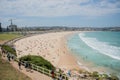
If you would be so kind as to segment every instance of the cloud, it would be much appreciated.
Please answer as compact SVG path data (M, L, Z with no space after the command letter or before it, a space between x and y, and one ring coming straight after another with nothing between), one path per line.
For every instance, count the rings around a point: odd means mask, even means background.
M120 0L0 0L0 16L10 16L8 15L17 16L41 16L48 17L65 16L72 16L76 15L85 16L101 16L110 14L119 13L120 13Z

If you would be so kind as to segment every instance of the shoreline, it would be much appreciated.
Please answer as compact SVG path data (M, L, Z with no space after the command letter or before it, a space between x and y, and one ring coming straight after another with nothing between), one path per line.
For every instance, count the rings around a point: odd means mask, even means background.
M81 33L81 31L79 32L77 32L67 35L64 41L62 42L65 42L66 48L67 51L70 56L72 56L76 63L77 67L73 69L80 70L87 71L91 71L90 70L87 66L83 65L85 64L80 61L82 60L78 60L74 53L75 52L72 52L69 48L67 44L67 42L71 36L73 36L78 33ZM82 32L83 32L83 31L82 30Z
M79 69L86 70L84 71L92 72L96 71L100 73L106 73L107 74L108 73L108 69L102 66L98 66L93 63L94 62L85 61L82 57L75 54L76 53L69 49L69 47L68 45L68 50L71 55L75 58L77 63L79 67ZM84 33L82 32L84 31L80 32L78 33ZM88 32L90 31L86 31L84 32ZM73 33L71 36L74 35Z
M71 50L71 47L70 50L73 55L74 55L77 60L77 61L81 68L83 66L85 70L89 71L87 72L92 72L96 71L100 74L105 74L109 75L114 73L115 74L119 77L120 79L119 75L120 77L120 74L116 71L109 67L107 67L103 65L95 64L95 63L91 61L91 62L88 61L83 58L81 58L83 57L77 54L75 54L75 52ZM79 53L81 53L80 51Z
M73 35L79 32L74 32L66 35L65 35L61 41L64 46L63 48L62 46L62 51L64 49L66 54L62 56L61 55L61 59L60 62L58 66L59 66L61 67L58 67L62 69L62 66L63 68L63 70L68 70L77 69L77 70L80 69L79 64L78 66L77 59L75 58L76 57L72 55L68 48L67 43L68 38ZM62 62L64 61L65 63ZM65 65L63 66L61 65ZM65 61L66 61L67 62L65 62ZM65 68L66 68L67 69L65 69Z

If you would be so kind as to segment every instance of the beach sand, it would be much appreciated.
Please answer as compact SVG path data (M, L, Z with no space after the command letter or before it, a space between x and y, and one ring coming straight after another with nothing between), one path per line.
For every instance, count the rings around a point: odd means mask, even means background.
M18 58L22 56L29 55L36 55L44 57L44 58L52 63L55 67L60 68L65 71L71 69L80 69L79 64L78 66L77 61L74 56L71 55L69 51L66 44L67 38L70 35L74 33L77 33L75 32L58 32L54 33L47 33L33 36L22 39L14 43L15 49L16 47L17 56Z

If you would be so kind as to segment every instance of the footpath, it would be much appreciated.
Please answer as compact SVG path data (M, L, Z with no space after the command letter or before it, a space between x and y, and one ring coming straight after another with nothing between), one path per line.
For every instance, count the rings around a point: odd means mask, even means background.
M22 65L20 70L18 64L16 61L12 61L11 59L10 64L15 68L29 77L33 80L52 80L52 78L41 73L34 70L28 71L29 70L25 70L27 69L23 66ZM3 59L8 61L6 56L4 57L2 56Z

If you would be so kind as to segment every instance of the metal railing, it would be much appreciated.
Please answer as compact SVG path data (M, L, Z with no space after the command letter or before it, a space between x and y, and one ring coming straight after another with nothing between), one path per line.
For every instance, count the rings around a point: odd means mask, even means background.
M31 68L30 69L37 71L48 76L52 77L51 70L52 72L52 70L47 69L43 67L35 65L36 64L29 63L31 64ZM64 74L58 73L60 72L55 71L54 74L55 74L55 78L58 79L59 79L60 75L62 76L63 80L68 80L68 77ZM26 65L26 61L22 61L22 65L25 66ZM19 61L17 58L14 60Z

